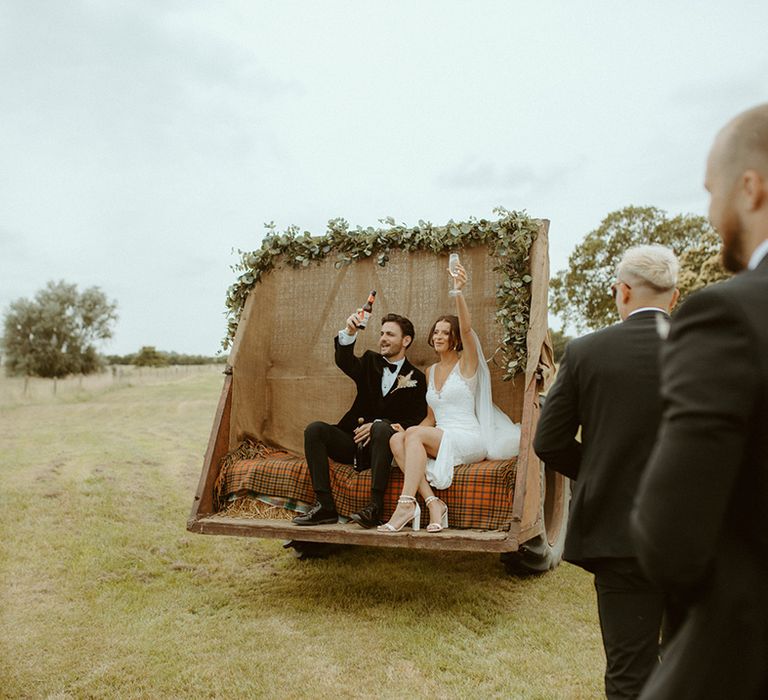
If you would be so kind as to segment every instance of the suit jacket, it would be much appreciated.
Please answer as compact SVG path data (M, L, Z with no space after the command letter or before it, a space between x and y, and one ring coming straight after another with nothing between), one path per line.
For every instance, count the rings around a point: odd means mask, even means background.
M600 559L636 557L630 534L629 518L641 473L653 446L661 415L661 401L659 391L659 350L661 342L657 328L657 316L668 318L662 311L639 311L620 323L569 342L559 368L555 383L546 398L534 440L534 449L547 466L573 479L569 522L564 553L565 559L589 569ZM581 430L580 444L575 438L579 426Z
M424 373L413 366L406 358L398 373L398 377L410 376L411 380L416 381L416 386L399 388L397 379L389 392L382 397L381 386L383 368L381 354L366 350L359 358L354 353L354 343L349 345L341 345L336 336L335 341L335 359L337 366L356 382L357 394L352 406L336 425L343 430L351 433L358 425L358 417L364 418L364 422L369 422L375 419L383 419L393 423L399 423L405 428L420 423L427 414L426 395L426 379Z
M768 410L768 257L755 269L691 295L675 316L662 355L663 418L657 442L641 484L632 521L639 558L648 576L687 607L687 614L660 667L650 680L643 698L768 698Z

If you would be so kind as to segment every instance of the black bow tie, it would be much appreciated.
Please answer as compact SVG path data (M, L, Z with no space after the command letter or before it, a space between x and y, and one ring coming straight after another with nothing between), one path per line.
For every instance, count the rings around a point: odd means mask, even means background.
M397 365L390 363L386 360L382 360L382 366L390 371L394 373L397 372L398 368Z

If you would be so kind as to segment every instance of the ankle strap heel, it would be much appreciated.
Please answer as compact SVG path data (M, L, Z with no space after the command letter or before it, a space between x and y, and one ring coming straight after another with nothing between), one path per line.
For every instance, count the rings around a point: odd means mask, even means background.
M448 506L436 496L431 496L424 501L426 506L436 501L442 504L443 508L439 522L430 522L426 528L428 532L439 532L448 528Z
M376 528L382 532L400 532L410 521L413 531L419 531L420 527L420 522L421 510L416 498L412 496L402 495L398 499L398 504L414 504L414 511L410 518L406 519L399 527L393 526L391 518L389 522Z

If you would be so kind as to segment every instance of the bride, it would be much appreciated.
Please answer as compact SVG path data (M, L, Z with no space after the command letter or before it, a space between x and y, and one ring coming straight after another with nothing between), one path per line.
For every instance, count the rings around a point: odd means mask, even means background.
M428 340L440 359L427 370L427 394L428 414L421 424L395 433L390 440L390 446L397 464L404 473L404 486L397 507L388 523L377 527L380 532L398 532L410 522L414 531L419 529L421 512L416 497L417 490L423 498L430 514L427 532L438 532L448 527L448 506L433 493L432 488L445 489L451 485L455 465L490 459L507 459L517 454L519 446L519 428L492 403L489 371L477 336L472 330L469 310L462 291L467 281L466 269L459 263L453 276L457 315L441 316L433 325Z

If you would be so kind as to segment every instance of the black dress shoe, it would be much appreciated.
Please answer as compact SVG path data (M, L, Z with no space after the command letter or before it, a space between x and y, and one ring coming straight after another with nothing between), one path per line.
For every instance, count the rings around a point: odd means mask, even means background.
M338 520L338 513L334 510L325 509L318 501L306 514L294 517L291 521L295 524L305 526L310 526L324 524L335 524Z
M358 512L350 515L350 519L365 528L372 528L382 524L380 509L375 503L371 502Z

